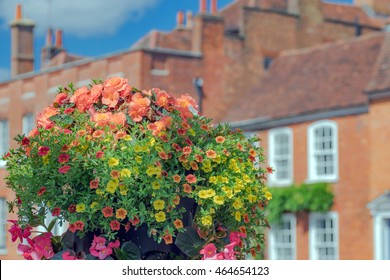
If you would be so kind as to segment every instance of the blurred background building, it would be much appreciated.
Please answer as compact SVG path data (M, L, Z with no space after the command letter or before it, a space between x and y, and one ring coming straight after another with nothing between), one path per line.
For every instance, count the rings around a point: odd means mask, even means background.
M11 139L18 133L28 133L35 125L35 114L52 102L58 87L73 81L77 87L88 85L92 79L114 76L126 77L137 88L162 88L173 94L190 93L201 106L202 113L218 122L226 122L249 133L259 133L270 166L277 170L269 177L269 185L280 188L296 184L320 182L329 183L335 196L333 208L327 213L298 212L284 215L282 224L274 227L269 236L265 258L278 259L390 259L390 173L386 164L390 154L387 142L390 136L390 40L390 0L360 0L351 5L329 3L318 0L236 0L219 11L216 0L200 0L198 14L177 12L177 27L169 32L151 31L128 49L94 58L85 58L71 53L64 47L62 30L48 30L40 58L34 56L34 22L24 18L21 5L16 5L15 18L10 24L12 38L11 55L11 79L0 83L0 154L4 153L16 144ZM0 233L0 259L20 258L7 233L7 211L5 201L14 198L2 179L0 189L1 224ZM41 70L34 70L34 63L40 59ZM6 173L3 161L0 175L3 179Z

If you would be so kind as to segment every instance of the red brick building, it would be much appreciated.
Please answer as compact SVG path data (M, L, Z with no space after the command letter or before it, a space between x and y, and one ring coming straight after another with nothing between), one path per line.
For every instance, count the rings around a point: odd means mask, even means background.
M73 82L78 86L87 85L92 78L103 78L114 75L124 76L137 88L159 87L176 94L188 92L202 104L202 112L218 121L226 120L236 122L240 120L268 118L270 121L328 109L337 111L335 122L329 123L332 131L335 124L339 135L339 143L352 148L360 153L350 154L350 149L342 152L355 157L353 164L361 163L363 179L355 177L349 160L339 151L338 176L332 179L336 195L335 211L339 211L338 220L350 225L351 232L341 235L336 257L344 259L373 258L372 247L372 231L359 231L371 218L365 204L379 194L374 192L368 198L365 193L373 191L363 182L376 184L377 177L373 177L367 168L367 155L379 157L384 155L372 153L367 139L362 137L372 130L363 125L369 116L367 95L360 96L377 68L378 85L386 84L381 77L381 69L376 63L384 45L382 30L386 27L386 19L357 6L323 3L319 0L238 0L218 12L216 2L212 0L210 11L206 6L206 0L200 0L200 14L195 15L178 13L177 28L167 33L152 31L127 50L96 58L88 59L69 54L63 47L61 31L57 31L54 44L52 33L48 32L46 45L42 49L42 69L34 72L33 41L33 22L23 18L20 7L12 24L12 79L0 84L0 153L4 152L15 144L10 140L16 134L29 131L34 124L34 115L41 110L54 98L57 86ZM306 180L306 129L310 120L288 123L294 134L294 140L303 142L294 144L294 181L299 182ZM309 259L307 236L308 217L298 217L296 236L302 237L297 240L297 259ZM322 49L331 51L320 51L320 65L331 65L317 71L320 78L319 83L306 83L313 69L299 66L316 60L310 54ZM1 234L0 258L19 258L9 238L4 236L5 226ZM284 122L266 126L251 126L253 120L234 124L252 131L260 130L266 147L269 128L285 126ZM325 87L330 97L311 103L305 103L317 96L312 94L320 87ZM2 204L13 196L1 181L0 194ZM198 95L192 82L197 76L203 80L203 96ZM347 71L355 69L356 55L362 59L360 72L354 76ZM359 35L363 36L343 44L321 46L325 43L346 40ZM350 193L357 185L362 193L355 200ZM302 98L291 98L289 92L295 89ZM337 88L332 81L344 76L343 82ZM301 75L299 80L307 88L300 90L302 84L295 82L296 72ZM344 117L344 108L353 108L350 115ZM279 89L275 97L269 93L284 85L290 85ZM337 93L348 88L351 94ZM367 248L362 249L359 242L366 242ZM354 53L347 51L347 47L357 49ZM359 210L354 209L355 205L365 205ZM314 46L313 50L296 50ZM5 174L4 167L0 172L1 179ZM341 211L342 205L350 205L345 210ZM263 93L271 99L261 99ZM317 115L330 118L334 115ZM343 122L344 131L338 121Z

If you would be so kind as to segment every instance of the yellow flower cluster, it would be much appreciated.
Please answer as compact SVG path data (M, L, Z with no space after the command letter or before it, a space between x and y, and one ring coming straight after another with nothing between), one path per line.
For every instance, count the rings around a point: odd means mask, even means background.
M208 190L203 190L199 191L198 196L203 199L205 199L215 196L216 193L215 192L213 189L206 189Z

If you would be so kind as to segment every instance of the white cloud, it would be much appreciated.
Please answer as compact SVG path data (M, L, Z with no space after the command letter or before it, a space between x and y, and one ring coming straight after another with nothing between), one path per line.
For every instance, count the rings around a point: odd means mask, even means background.
M156 5L161 0L21 0L17 1L13 0L0 0L0 18L4 20L6 25L13 20L15 15L15 7L18 2L22 4L23 16L32 19L36 24L36 30L39 35L44 34L48 27L61 28L67 33L81 37L92 36L107 35L114 34L120 26L129 20L137 20L141 18L146 10Z
M0 68L0 82L5 81L9 79L10 79L10 70L5 68Z

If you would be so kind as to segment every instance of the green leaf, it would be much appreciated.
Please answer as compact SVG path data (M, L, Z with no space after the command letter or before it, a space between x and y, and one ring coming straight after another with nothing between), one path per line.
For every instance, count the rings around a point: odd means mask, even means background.
M184 253L188 256L191 257L195 257L199 255L199 251L201 250L205 243L199 236L195 229L191 227L186 227L184 232L179 232L175 241L175 245Z
M118 251L120 256L122 260L139 260L141 259L141 255L139 250L136 244L130 241L124 242L121 249L115 249L115 253L116 252ZM117 254L117 256L119 260L119 256Z
M98 260L98 258L91 255L92 254L87 254L85 259L88 260Z
M63 250L59 252L54 255L51 259L52 260L63 260L62 254L65 252L69 251L71 250Z
M51 232L55 225L57 221L57 218L56 218L52 220L48 226L48 232Z

